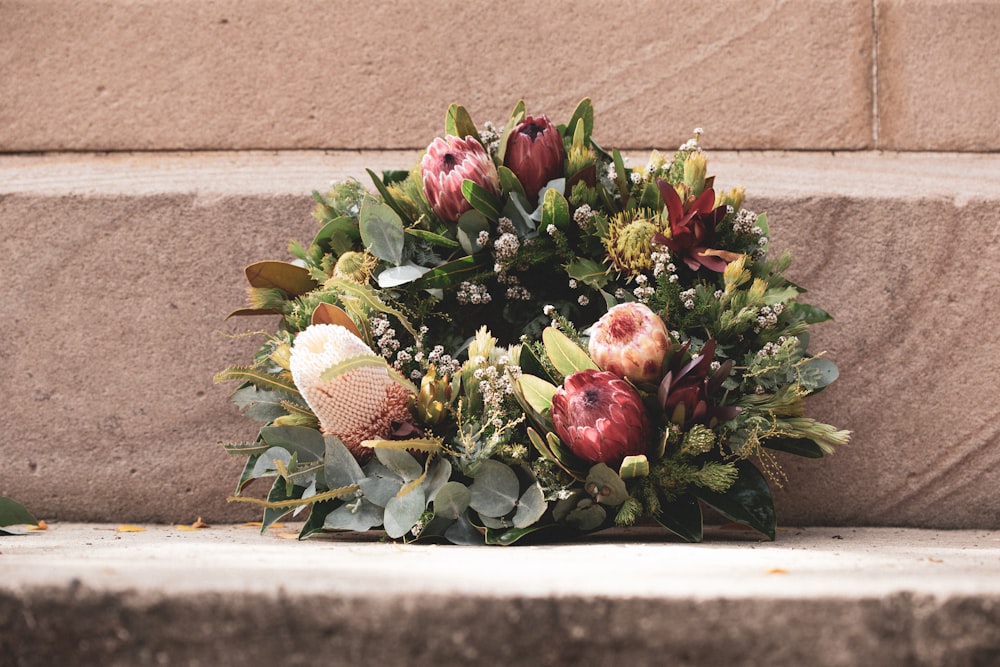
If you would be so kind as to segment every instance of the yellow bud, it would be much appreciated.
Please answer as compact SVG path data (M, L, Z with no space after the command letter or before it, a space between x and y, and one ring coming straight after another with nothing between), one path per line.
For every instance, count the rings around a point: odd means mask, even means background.
M728 263L723 273L726 292L730 292L748 281L751 277L751 272L745 269L745 265L747 256L742 254L738 259Z
M745 194L745 190L743 186L738 186L731 189L727 192L721 192L717 194L716 201L716 207L727 205L732 207L734 211L738 211L743 205Z
M684 184L692 196L698 197L704 189L707 170L707 160L702 152L697 151L692 153L685 159L684 166Z

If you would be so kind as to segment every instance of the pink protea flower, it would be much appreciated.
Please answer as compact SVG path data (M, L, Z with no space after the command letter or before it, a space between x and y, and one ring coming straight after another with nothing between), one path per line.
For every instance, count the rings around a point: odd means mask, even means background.
M463 180L471 180L498 197L501 191L497 169L487 152L479 142L470 136L463 139L449 135L443 138L437 138L429 145L421 163L424 193L434 213L444 222L456 222L463 213L471 209L471 204L463 197L462 188Z
M593 326L589 343L589 353L594 362L603 369L637 384L658 382L662 376L664 359L670 349L669 335L665 323L649 307L637 302L629 302L614 306Z
M385 368L370 366L356 368L327 381L322 381L321 376L326 370L348 358L365 355L377 356L364 342L343 326L331 324L313 324L297 335L292 347L289 366L296 386L309 406L318 418L323 432L338 437L362 464L371 458L371 450L360 445L364 440L388 438L397 425L410 419L408 407L410 396L409 390L391 378Z
M556 433L577 457L593 463L602 462L616 467L627 456L645 453L652 428L641 398L629 384L609 371L585 370L567 376L562 387L557 390L552 400L551 413Z
M530 203L537 203L539 191L548 182L564 175L565 152L562 139L557 129L545 115L534 117L529 115L525 120L517 125L508 137L504 161L505 165L516 175L524 188Z

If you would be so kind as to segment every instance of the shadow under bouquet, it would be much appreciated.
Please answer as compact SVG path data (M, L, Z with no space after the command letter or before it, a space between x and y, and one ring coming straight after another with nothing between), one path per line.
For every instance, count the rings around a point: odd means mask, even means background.
M227 368L215 379L240 383L232 398L247 416L264 424L254 442L225 444L228 453L248 457L233 499L263 505L263 530L290 513L303 516L302 538L325 531L383 531L391 539L510 545L526 536L563 538L650 519L687 541L701 541L703 505L774 540L776 520L769 483L782 481L772 450L818 459L849 440L849 433L804 416L804 399L835 381L838 369L827 357L808 353L808 326L829 319L827 312L799 300L803 290L783 276L792 258L769 253L767 216L745 208L743 188L717 190L699 144L700 130L671 156L653 152L645 166L629 168L618 150L605 150L593 140L593 106L584 99L564 126L528 113L519 101L505 126L476 126L461 105L448 108L445 129L410 171L368 172L375 190L349 180L315 195L319 230L309 244L290 243L293 261L262 261L246 267L251 305L232 314L281 316L250 364ZM271 480L267 499L241 496L244 487L261 477Z

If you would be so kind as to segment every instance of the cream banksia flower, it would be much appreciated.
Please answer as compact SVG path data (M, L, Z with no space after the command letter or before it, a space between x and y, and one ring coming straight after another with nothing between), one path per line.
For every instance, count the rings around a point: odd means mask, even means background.
M662 376L664 359L670 348L670 341L666 325L649 307L637 302L628 302L615 305L593 325L589 345L590 356L602 369L638 384L658 382Z
M290 369L296 386L309 406L319 419L323 433L337 436L362 464L371 457L371 450L360 446L364 440L388 438L395 424L409 420L410 391L390 376L384 367L366 366L355 368L326 381L320 378L327 369L350 358L361 356L378 357L364 342L343 326L331 324L316 324L308 327L296 336L291 352Z

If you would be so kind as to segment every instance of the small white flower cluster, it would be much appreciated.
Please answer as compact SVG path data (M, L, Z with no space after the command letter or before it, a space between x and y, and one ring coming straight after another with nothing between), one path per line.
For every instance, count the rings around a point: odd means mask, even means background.
M640 274L635 277L637 287L633 290L633 294L640 303L647 303L650 297L652 297L655 292L655 288L648 284L649 280L644 274Z
M613 182L617 180L617 175L616 168L614 163L608 163L606 167L606 175L609 180Z
M520 377L521 371L520 367L510 363L509 357L503 355L494 363L489 363L483 356L472 360L478 367L473 373L473 378L479 382L478 388L483 400L487 412L494 414L492 425L496 428L502 427L503 421L499 417L503 410L505 401L514 395L514 382Z
M689 310L694 309L695 305L694 298L696 295L696 288L692 288L687 290L682 291L679 295L685 308Z
M733 222L733 230L739 234L753 234L759 236L762 231L760 227L756 226L757 214L751 210L745 209L741 209L737 214Z
M450 376L460 371L461 367L461 363L454 359L449 355L444 353L444 347L440 345L436 345L427 355L427 361L436 368L439 376L449 375Z
M494 254L497 264L505 267L509 266L520 248L520 241L515 233L506 232L501 234L494 244Z
M759 310L757 320L757 327L754 328L755 333L760 333L761 330L767 329L776 325L779 317L783 311L784 307L781 303L770 306L764 306Z
M396 337L396 333L395 329L391 327L390 322L387 316L383 314L375 314L370 319L370 324L373 338L377 345L379 354L387 360L392 361L396 353L400 351L401 345L400 341Z
M659 277L665 273L672 274L676 274L676 266L671 261L671 255L669 249L665 246L658 244L653 244L650 258L653 264L653 273L654 277ZM676 280L670 280L672 283Z
M643 176L637 171L632 171L630 174L630 179L632 183L637 185L643 182Z
M679 150L685 152L696 152L700 150L699 145L700 137L704 132L703 128L698 127L693 130L694 136L679 147Z
M456 293L456 298L459 304L464 305L472 304L474 305L487 304L491 302L492 298L488 291L486 286L480 283L475 283L467 281L463 281L460 285Z
M492 157L495 155L499 148L500 139L503 131L503 127L496 128L491 121L486 121L483 126L479 131L479 136L484 147Z
M477 244L480 248L484 248L489 245L490 239L489 232L486 230L481 230L477 236Z
M781 336L776 342L768 342L758 351L757 356L760 358L772 357L777 355L787 343L791 341L795 345L799 344L798 338L794 336L790 337Z
M573 219L581 229L586 230L590 221L594 215L592 208L587 204L584 204L577 208L573 215Z

